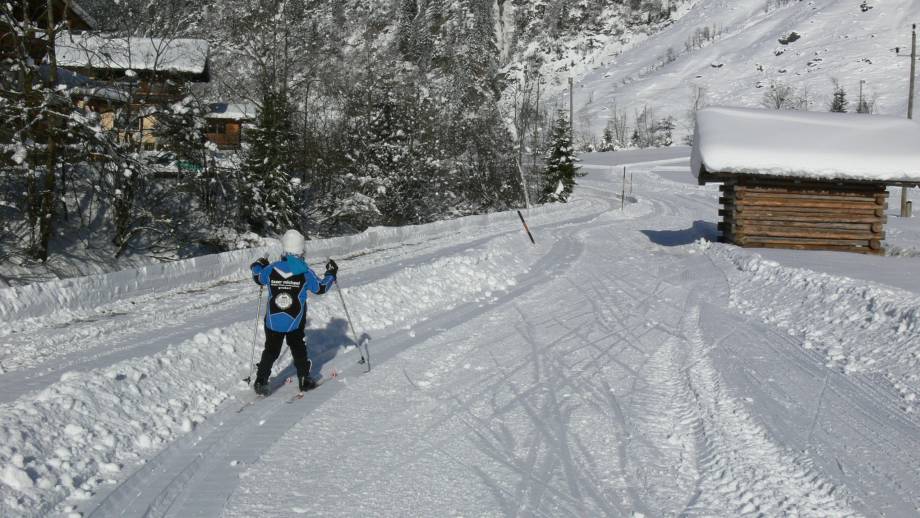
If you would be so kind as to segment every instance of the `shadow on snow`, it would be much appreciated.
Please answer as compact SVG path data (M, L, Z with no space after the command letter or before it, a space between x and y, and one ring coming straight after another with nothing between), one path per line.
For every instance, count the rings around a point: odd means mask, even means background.
M348 333L348 323L345 319L333 318L324 329L309 328L309 320L305 332L305 340L309 358L312 362L311 374L315 377L321 371L324 365L335 358L339 352L350 345L358 346ZM296 376L296 371L292 361L288 359L288 363L280 373L273 377L273 389L284 384L287 379ZM368 334L361 336L361 340L370 339Z
M641 230L652 242L660 245L669 247L687 245L692 243L702 238L712 242L717 241L718 237L717 225L715 223L697 220L688 229L674 230Z

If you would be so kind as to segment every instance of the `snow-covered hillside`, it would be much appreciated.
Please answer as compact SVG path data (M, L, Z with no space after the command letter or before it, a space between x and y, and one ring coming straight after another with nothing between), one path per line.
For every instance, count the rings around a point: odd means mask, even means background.
M847 92L851 111L855 111L861 82L864 81L864 98L875 101L877 113L906 116L909 70L911 23L920 20L920 4L907 0L819 0L797 1L763 0L700 0L672 25L619 55L614 48L594 56L593 70L577 78L575 93L576 122L590 122L590 134L598 138L615 107L626 112L630 120L647 105L657 118L671 116L678 120L677 134L693 131L687 113L696 88L703 88L707 105L760 106L765 94L774 83L793 87L796 96L807 100L808 110L828 111L836 79ZM564 95L557 87L555 95ZM788 37L794 32L800 38ZM900 46L900 57L894 50Z

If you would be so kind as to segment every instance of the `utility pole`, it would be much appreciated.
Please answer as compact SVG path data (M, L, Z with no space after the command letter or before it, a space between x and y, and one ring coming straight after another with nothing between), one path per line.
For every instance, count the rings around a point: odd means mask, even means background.
M574 148L574 121L573 94L574 90L573 83L573 78L569 76L570 105L570 138L571 144Z
M857 112L862 113L864 109L865 104L864 103L864 93L863 95L865 80L860 80L860 84L859 97Z
M912 44L908 104L908 118L913 119L913 112L915 88L916 74L917 48L917 39L916 24L912 25ZM901 192L901 196L900 217L908 217L908 187L902 185Z
M914 96L915 90L917 47L917 41L916 24L913 24L912 31L912 43L911 60L908 105L908 118L912 120L913 116Z
M623 176L621 194L621 211L625 210L625 206L626 184L626 178L627 168L625 165L623 168Z

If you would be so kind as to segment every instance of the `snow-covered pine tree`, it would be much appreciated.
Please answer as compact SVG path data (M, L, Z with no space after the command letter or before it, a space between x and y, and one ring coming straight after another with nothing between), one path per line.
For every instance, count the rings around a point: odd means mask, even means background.
M577 165L578 159L571 141L571 133L569 123L565 116L564 112L560 112L552 130L551 145L543 174L543 186L540 198L540 203L553 202L566 202L576 184L576 177L581 176Z
M300 222L299 183L292 179L288 171L291 141L291 131L290 108L284 93L265 92L257 126L249 137L251 144L244 168L241 203L243 215L253 229L260 232L281 232Z
M659 120L655 124L653 130L653 140L652 145L656 147L668 147L673 145L673 131L675 128L675 123L673 117L669 116Z
M638 128L635 128L630 138L630 145L635 148L639 148L644 147Z
M848 102L845 89L836 81L834 83L834 90L832 99L829 112L843 113L847 113Z
M604 152L615 151L616 147L614 142L615 138L612 130L609 124L603 131L601 142L599 148L600 151Z

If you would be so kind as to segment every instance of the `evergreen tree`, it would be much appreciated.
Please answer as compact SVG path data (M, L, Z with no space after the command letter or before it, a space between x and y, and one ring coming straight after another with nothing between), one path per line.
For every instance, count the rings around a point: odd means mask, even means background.
M658 121L653 129L653 146L658 147L667 147L673 145L673 131L675 128L674 118L669 116Z
M611 151L615 150L614 138L613 131L609 125L603 130L602 140L600 146L600 151L604 152Z
M540 198L540 203L553 202L566 202L576 185L575 178L581 175L577 166L578 159L571 141L571 129L563 113L560 113L554 125L552 133L550 151L546 161L546 166L543 172L543 186Z
M244 194L241 199L243 215L253 229L257 231L280 232L299 223L298 186L288 172L291 157L290 146L292 146L290 108L284 93L267 92L264 96L258 123L251 137L251 146L246 160L243 178L245 185L241 186L241 190Z
M846 97L845 89L835 82L833 97L830 107L830 112L843 113L847 112L848 101Z

